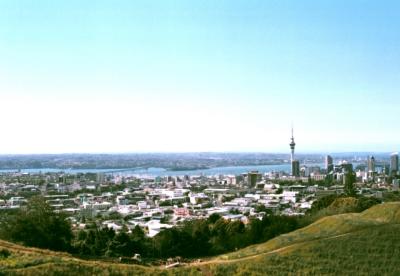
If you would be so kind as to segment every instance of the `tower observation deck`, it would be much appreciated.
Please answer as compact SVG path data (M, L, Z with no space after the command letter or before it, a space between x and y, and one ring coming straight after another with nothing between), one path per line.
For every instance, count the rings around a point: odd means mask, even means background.
M299 177L300 175L300 165L298 160L295 160L294 155L295 148L296 144L294 140L293 130L293 126L292 129L292 134L290 146L291 152L291 176L295 177Z
M292 128L292 132L291 143L288 145L290 145L291 153L291 162L295 161L294 160L294 153L296 144L294 140L293 130L293 126Z

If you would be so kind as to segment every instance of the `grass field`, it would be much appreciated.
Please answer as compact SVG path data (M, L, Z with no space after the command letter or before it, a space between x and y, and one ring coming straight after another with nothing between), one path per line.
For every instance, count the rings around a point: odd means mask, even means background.
M265 243L248 247L238 251L213 258L200 263L187 264L179 268L167 270L163 268L132 265L115 264L98 261L86 261L75 258L68 254L23 247L8 242L0 241L0 274L9 275L299 275L379 275L400 275L400 203L388 203L375 206L359 214L343 214L323 218L304 228L278 237ZM8 251L10 255L6 256Z

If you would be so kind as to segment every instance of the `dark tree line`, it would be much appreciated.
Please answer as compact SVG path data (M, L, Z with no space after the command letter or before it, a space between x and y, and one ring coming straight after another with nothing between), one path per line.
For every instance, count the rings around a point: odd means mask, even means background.
M280 234L292 231L298 228L299 224L296 218L283 216L265 216L262 220L252 219L246 227L241 221L229 221L216 214L212 215L207 219L189 221L179 226L164 230L152 238L148 238L140 227L136 227L130 231L126 227L117 233L113 230L105 227L100 227L94 224L83 230L73 233L69 222L65 215L59 213L55 213L42 197L32 197L26 207L2 217L0 224L0 234L1 238L29 246L60 251L66 251L88 257L107 257L132 256L137 253L148 258L162 258L179 256L188 258L214 255L239 249L248 245L265 241Z
M0 224L0 234L2 238L17 242L21 242L27 246L49 249L59 251L71 251L71 243L73 239L73 235L70 224L65 215L61 213L55 213L42 197L35 196L31 198L26 206L21 207L18 211L5 214Z
M254 219L246 226L240 221L229 221L224 219L218 215L212 215L207 219L197 220L186 222L179 227L175 227L161 231L159 234L152 238L147 238L140 227L135 227L129 234L126 229L116 233L112 229L95 227L87 230L81 230L78 234L72 246L76 253L83 256L104 257L133 256L136 252L147 258L163 258L179 256L187 258L210 256L236 250L252 244L265 241L283 233L285 233L295 230L299 224L296 218L283 216L265 216L262 220Z
M348 197L345 195L331 194L333 195L328 195L319 199L313 203L311 209L307 210L307 215L313 215L324 209L328 208L330 206L337 200L343 198L341 199L348 198L352 198L356 199L355 201L355 205L350 207L348 211L349 212L361 212L373 206L382 202L382 201L376 198L372 197L357 196L353 197Z

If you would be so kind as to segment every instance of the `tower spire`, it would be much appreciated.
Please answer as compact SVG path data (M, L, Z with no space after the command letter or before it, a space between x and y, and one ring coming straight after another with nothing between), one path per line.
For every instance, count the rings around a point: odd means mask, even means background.
M295 161L294 160L294 156L295 146L296 145L294 140L294 136L293 125L292 123L291 134L292 134L291 139L291 143L288 145L290 145L291 153L291 162Z
M292 134L290 146L291 152L291 175L294 177L299 177L300 172L299 167L299 161L295 160L294 155L295 148L296 144L294 140L294 136L293 125L292 123L292 128L291 130Z
M291 128L292 140L294 140L293 128L293 124L292 122Z

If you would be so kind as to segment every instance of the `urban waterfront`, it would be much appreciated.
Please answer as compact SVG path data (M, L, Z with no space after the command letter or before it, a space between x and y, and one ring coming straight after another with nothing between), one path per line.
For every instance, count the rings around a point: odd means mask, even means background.
M147 177L182 176L187 175L191 176L202 175L206 176L219 175L238 175L252 171L258 171L259 173L278 172L282 172L289 173L291 168L291 164L281 164L279 165L269 165L247 166L231 166L211 168L207 169L185 170L179 170L175 171L162 168L151 168L143 169L145 168L119 169L65 169L43 168L19 169L12 169L0 170L0 173L8 173L17 172L30 174L47 173L65 173L69 174L90 173L100 173L125 176ZM320 162L315 164L307 164L310 166L324 166Z

